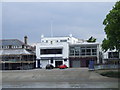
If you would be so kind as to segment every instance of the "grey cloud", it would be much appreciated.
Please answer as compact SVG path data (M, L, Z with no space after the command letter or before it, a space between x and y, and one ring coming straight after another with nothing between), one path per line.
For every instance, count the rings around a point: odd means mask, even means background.
M102 23L106 15L112 7L115 4L113 3L3 3L3 23L2 21L3 27L3 38L16 38L20 39L23 38L24 35L28 35L29 37L29 41L32 42L37 42L40 40L40 36L41 34L45 34L45 36L50 36L50 23L52 17L53 19L53 27L54 35L57 36L66 36L70 33L71 33L75 34L73 35L79 38L87 38L91 35L97 36L97 37L100 43L103 38L104 38L104 34L103 29L104 29Z

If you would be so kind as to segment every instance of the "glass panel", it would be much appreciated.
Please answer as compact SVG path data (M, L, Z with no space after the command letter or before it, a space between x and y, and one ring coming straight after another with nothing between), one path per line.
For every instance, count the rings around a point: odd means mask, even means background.
M97 55L97 50L96 49L92 49L92 55Z
M41 54L62 54L62 49L41 49Z
M111 58L119 58L119 52L108 52L108 57Z
M81 55L85 55L85 49L81 49Z
M75 47L75 55L78 56L79 56L80 52L80 47L76 46L78 47Z
M67 42L67 40L60 40L60 42Z
M71 49L70 51L70 55L73 56L74 54L74 49Z
M79 50L75 50L75 55L78 56L79 56Z
M86 49L86 55L91 55L91 49Z

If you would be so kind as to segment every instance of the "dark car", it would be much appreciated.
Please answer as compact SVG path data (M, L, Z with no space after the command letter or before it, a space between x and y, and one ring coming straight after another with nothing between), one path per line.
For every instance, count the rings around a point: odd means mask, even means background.
M49 64L47 64L46 67L46 69L53 69L55 67L53 65Z
M60 64L59 69L66 69L68 67L65 65L61 65Z

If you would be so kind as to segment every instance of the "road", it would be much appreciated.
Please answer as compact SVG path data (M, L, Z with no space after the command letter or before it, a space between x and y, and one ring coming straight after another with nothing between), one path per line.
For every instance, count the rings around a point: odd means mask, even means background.
M118 79L106 77L100 75L94 71L90 71L86 68L69 68L67 69L55 69L49 70L43 69L25 70L12 70L3 71L2 74L2 87L5 88L118 88Z

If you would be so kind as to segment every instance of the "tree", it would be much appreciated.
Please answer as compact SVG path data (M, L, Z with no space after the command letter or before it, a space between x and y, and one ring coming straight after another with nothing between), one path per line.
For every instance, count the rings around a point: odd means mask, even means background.
M105 26L104 30L106 35L106 39L105 37L104 40L102 42L102 49L106 52L108 50L113 50L120 51L120 1L118 1L118 3L117 1L115 5L114 5L112 10L110 10L110 11L106 16L106 17L103 22L103 23Z
M89 42L96 42L96 38L93 38L92 36L86 41Z

